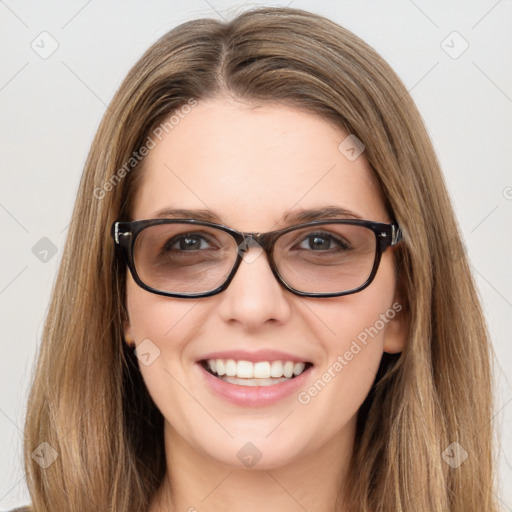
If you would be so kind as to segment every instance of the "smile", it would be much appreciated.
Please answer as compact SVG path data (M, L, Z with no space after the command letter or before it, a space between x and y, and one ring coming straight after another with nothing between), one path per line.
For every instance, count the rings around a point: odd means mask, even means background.
M203 368L212 375L226 382L243 386L271 386L291 380L300 375L312 365L310 362L298 362L278 360L253 362L245 360L223 359L207 359L200 362Z

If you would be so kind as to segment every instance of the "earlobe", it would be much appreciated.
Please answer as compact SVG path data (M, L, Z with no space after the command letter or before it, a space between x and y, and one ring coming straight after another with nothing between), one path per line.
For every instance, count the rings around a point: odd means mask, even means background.
M393 304L386 314L389 319L389 321L386 327L384 338L384 352L392 354L400 353L404 350L407 340L409 331L406 313L407 309L403 300L397 295Z
M124 340L128 347L130 348L134 348L135 346L135 342L131 332L131 327L128 321L125 321L123 326L124 336Z

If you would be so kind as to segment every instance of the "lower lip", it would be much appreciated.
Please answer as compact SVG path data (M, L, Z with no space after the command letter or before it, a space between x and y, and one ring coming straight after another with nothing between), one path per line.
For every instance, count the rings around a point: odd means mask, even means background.
M303 387L312 367L310 367L299 375L289 380L270 386L246 386L229 383L211 374L199 363L197 364L206 382L214 393L224 399L236 405L248 407L262 407L271 405L293 394Z

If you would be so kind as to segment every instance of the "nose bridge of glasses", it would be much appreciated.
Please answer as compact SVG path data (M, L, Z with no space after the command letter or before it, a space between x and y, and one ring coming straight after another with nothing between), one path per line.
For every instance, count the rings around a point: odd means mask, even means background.
M241 256L245 255L251 248L258 249L258 248L269 255L271 251L272 245L272 233L266 233L249 232L240 234L244 237L243 238L242 242L238 244L238 251Z

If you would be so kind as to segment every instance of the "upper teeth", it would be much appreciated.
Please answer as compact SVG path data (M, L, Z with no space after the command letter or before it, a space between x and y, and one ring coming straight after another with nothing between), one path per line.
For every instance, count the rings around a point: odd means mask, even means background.
M227 375L227 376L251 379L256 378L267 379L271 377L277 378L284 377L290 378L294 375L299 375L304 371L305 365L303 362L295 363L291 361L266 361L254 362L243 360L236 361L232 359L208 359L207 363L212 372L220 376Z

